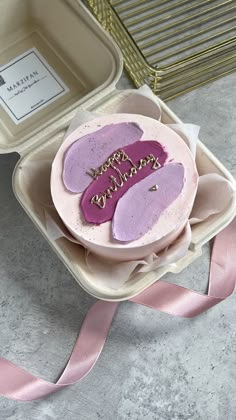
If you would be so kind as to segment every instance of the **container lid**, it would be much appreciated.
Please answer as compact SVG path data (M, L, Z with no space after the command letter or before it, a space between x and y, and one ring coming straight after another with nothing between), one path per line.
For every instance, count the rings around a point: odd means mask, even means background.
M8 153L14 151L21 153L36 144L45 140L51 132L66 127L76 111L77 107L96 95L97 100L105 96L113 90L122 72L122 57L119 50L111 39L99 25L79 0L43 0L39 2L35 0L21 0L19 6L19 0L2 0L1 4L0 27L0 55L1 59L0 76L0 153Z

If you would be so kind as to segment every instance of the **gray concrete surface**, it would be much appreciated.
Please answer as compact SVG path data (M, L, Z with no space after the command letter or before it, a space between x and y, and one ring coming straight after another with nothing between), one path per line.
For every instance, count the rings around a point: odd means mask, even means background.
M0 420L143 420L234 420L236 416L235 392L236 388L236 315L234 295L208 312L192 320L177 318L130 303L121 303L103 352L93 371L81 382L43 400L30 403L20 403L0 397ZM94 300L79 287L33 225L14 197L11 185L12 172L19 156L15 154L0 156L0 329L1 333L0 354L45 379L55 381L70 354L83 318ZM201 125L201 138L232 173L236 176L236 73L224 78L169 102L169 106L186 122L192 122ZM207 245L203 251L203 256L178 276L167 275L166 279L203 291L206 287L209 259L209 251ZM129 83L124 75L118 87L126 88Z

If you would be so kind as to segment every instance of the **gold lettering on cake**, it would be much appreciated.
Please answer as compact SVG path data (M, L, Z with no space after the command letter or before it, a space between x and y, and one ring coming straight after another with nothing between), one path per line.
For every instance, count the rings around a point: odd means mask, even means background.
M89 175L94 179L106 172L109 167L113 167L114 162L115 162L120 165L122 161L125 161L130 160L128 156L123 150L119 150L119 151L114 153L111 157L109 157L105 163L97 169L93 168L92 168L86 173Z
M157 191L158 189L158 185L154 185L148 190L151 191Z
M111 180L111 184L102 195L95 194L91 199L91 203L97 205L101 209L105 209L107 199L112 198L113 193L117 191L118 189L123 187L124 183L128 181L128 179L134 176L139 171L144 167L151 163L151 169L155 170L159 169L161 166L156 157L152 154L150 154L144 158L140 159L137 165L129 157L123 150L119 150L109 157L106 162L97 169L92 167L87 173L94 179L106 172L108 168L114 169L118 177L111 175L109 177L110 182ZM122 173L120 170L115 164L119 165L125 161L130 163L131 167L128 172Z

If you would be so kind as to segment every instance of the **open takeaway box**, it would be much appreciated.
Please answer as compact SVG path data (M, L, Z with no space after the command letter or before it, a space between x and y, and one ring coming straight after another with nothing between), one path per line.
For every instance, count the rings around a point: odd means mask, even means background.
M230 204L223 213L212 216L205 221L192 226L192 241L187 254L175 264L166 265L148 273L140 273L117 290L96 283L96 273L88 272L85 262L85 249L63 237L53 241L45 225L44 199L46 195L50 200L50 169L52 161L72 120L79 109L99 114L106 113L127 112L124 108L125 99L134 97L135 108L128 113L138 113L155 118L154 102L141 95L135 90L118 91L116 85L122 72L123 63L121 53L111 39L79 0L0 0L1 11L0 20L0 56L1 60L0 77L0 153L18 152L20 159L13 174L13 187L15 195L29 216L82 288L99 299L115 301L124 300L136 295L159 279L167 272L180 272L201 254L202 247L232 220L236 212L236 196L234 195ZM197 150L197 167L200 175L216 172L234 184L232 176L202 143L198 141ZM161 120L164 124L181 123L178 117L158 98L161 109ZM25 176L24 168L30 166L39 168L31 175ZM38 83L42 86L41 95L35 94L34 87ZM48 170L41 170L40 161L48 161ZM35 176L41 180L41 187L35 190Z

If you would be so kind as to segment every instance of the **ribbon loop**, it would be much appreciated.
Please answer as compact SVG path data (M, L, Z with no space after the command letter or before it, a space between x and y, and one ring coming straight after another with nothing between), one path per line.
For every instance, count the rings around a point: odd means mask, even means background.
M56 384L45 381L29 373L3 358L0 358L0 394L11 399L23 401L30 401L41 398L53 393L62 388L81 380L88 374L95 364L102 350L119 303L97 301L88 312L83 323L80 333L65 369ZM159 281L137 296L131 299L132 302L140 304L177 316L191 318L207 310L226 298L233 293L235 286L236 260L236 217L232 223L216 236L214 243L211 260L208 294L204 295L189 289L162 281Z
M74 383L84 378L94 366L102 350L114 316L119 304L114 303L98 301L91 307L86 316L82 326L81 331L70 357L66 367L56 384L50 383L31 374L4 358L0 358L0 394L11 399L22 401L29 401L36 400L51 394L64 387Z

